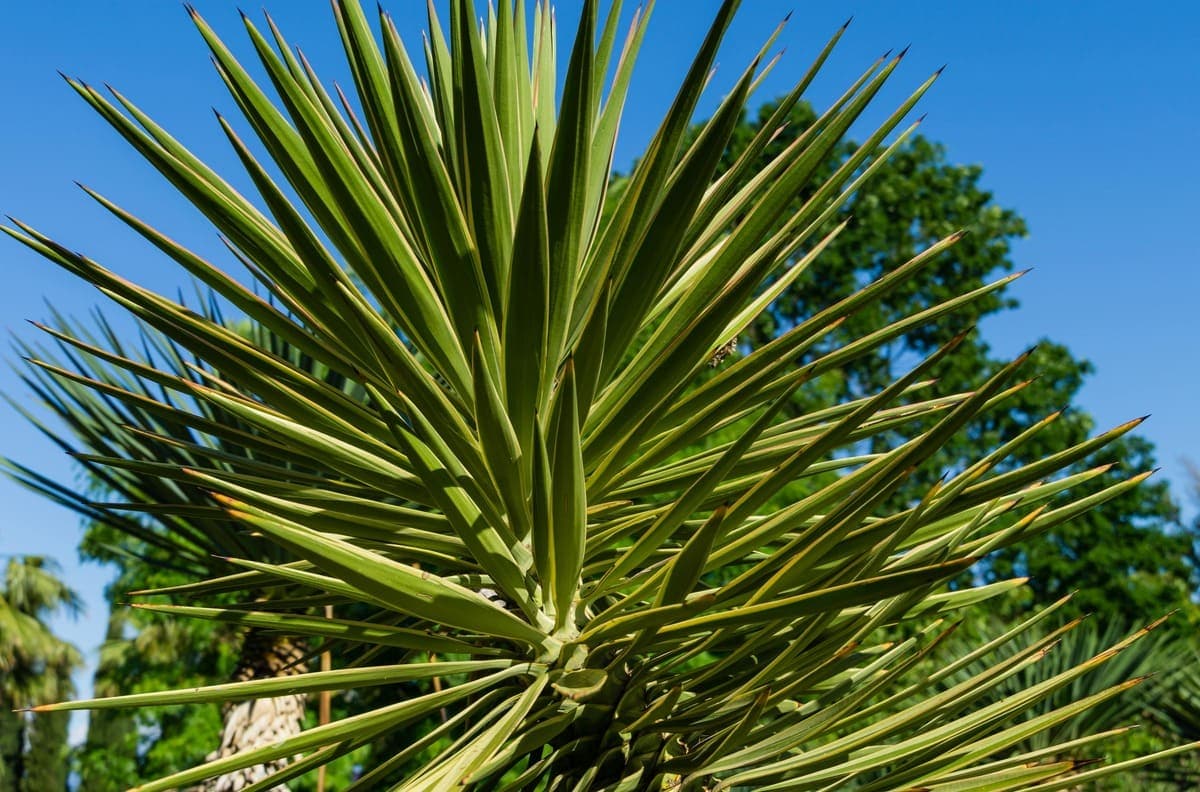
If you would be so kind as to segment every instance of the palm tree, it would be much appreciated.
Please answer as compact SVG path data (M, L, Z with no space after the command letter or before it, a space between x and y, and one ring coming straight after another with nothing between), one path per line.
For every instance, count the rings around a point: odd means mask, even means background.
M56 577L54 564L43 557L24 556L8 558L0 591L0 790L28 792L65 788L66 742L65 719L30 715L25 709L68 697L73 693L71 674L83 662L76 648L54 635L45 623L46 617L60 610L78 614L82 605L77 594Z
M766 69L773 35L695 138L687 131L738 2L724 2L665 119L627 181L610 186L612 154L623 102L650 11L636 15L619 49L620 3L601 21L599 3L587 0L559 91L553 13L537 4L530 47L524 4L503 2L478 26L472 0L452 2L448 36L431 13L423 80L386 13L378 37L357 1L334 3L359 101L333 96L277 30L246 26L279 99L272 101L201 18L192 16L269 163L223 117L219 120L270 213L268 217L124 97L69 83L219 229L260 293L104 198L98 200L263 331L239 334L218 318L149 292L20 221L7 233L97 287L190 356L186 377L66 332L61 341L128 374L119 385L38 359L35 364L96 400L135 404L200 437L157 430L147 439L187 451L190 459L94 458L107 469L138 472L138 484L202 489L237 572L155 591L187 603L139 602L148 611L212 620L332 648L337 669L56 705L43 711L250 700L391 685L397 694L372 709L145 784L153 792L293 759L246 789L265 790L445 710L446 720L373 766L350 789L454 790L845 789L1066 789L1143 764L1151 757L1092 768L1078 754L1107 734L1017 755L1009 749L1138 683L1131 679L1023 722L1019 717L1141 638L1154 624L1019 694L987 704L985 696L1048 649L1073 623L1039 636L1051 607L942 667L921 663L949 634L946 617L1023 583L946 586L988 553L1047 530L1137 485L1147 474L1089 491L1102 469L1060 473L1131 429L1136 421L1020 466L1004 462L1058 416L1052 415L896 508L887 501L950 438L1022 388L1023 357L966 393L942 393L932 379L961 343L957 338L876 393L783 419L780 408L811 379L1004 286L1008 277L806 357L847 316L920 279L923 268L961 237L955 233L741 358L725 360L730 343L840 232L829 220L914 128L885 143L937 76L928 79L826 180L813 175L899 66L900 57L876 62L805 133L757 172L752 164L776 131L769 123L724 175L716 171L749 95ZM786 116L842 34L840 30L780 106ZM938 686L960 667L990 657L983 670L943 691ZM810 485L803 497L780 504L774 497L798 479ZM440 690L407 696L412 681L442 678ZM385 646L405 650L401 663L373 665ZM325 607L350 604L365 617L325 616ZM142 507L170 514L152 495Z

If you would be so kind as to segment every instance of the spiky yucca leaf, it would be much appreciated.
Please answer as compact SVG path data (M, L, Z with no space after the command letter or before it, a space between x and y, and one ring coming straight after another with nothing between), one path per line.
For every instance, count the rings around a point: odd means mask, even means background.
M359 105L326 88L275 27L245 26L276 96L259 87L205 22L192 15L234 100L271 162L261 162L230 121L220 121L262 200L246 199L125 98L72 79L69 84L210 220L254 279L258 292L101 196L97 199L262 331L246 333L141 288L20 221L7 233L94 285L193 360L158 366L60 334L81 356L65 367L44 359L41 390L80 428L97 404L102 427L80 434L90 459L168 520L144 535L188 548L219 506L229 562L245 569L169 591L196 604L142 606L344 644L338 670L189 691L191 702L390 684L440 674L469 672L465 681L164 778L142 789L172 789L239 768L304 755L257 789L269 787L440 711L452 713L431 735L367 772L353 789L815 789L1052 789L1074 784L1078 763L1052 754L1012 756L1009 747L1119 693L1130 681L1023 722L1020 717L1138 638L1138 634L1002 701L986 698L1054 640L1039 637L943 692L923 661L948 632L943 617L1021 583L944 588L987 553L1059 524L1140 482L1144 473L1100 492L1077 489L1096 474L1055 475L1134 426L1130 424L1024 468L1004 462L1042 423L896 512L883 505L946 440L1022 387L1021 358L968 394L939 394L931 380L957 345L953 342L877 395L780 422L777 409L799 386L1010 281L956 297L818 357L807 353L848 315L912 280L959 236L952 236L742 358L709 369L769 299L776 275L803 285L803 267L837 231L828 221L914 127L887 142L934 79L924 81L824 183L812 178L901 61L879 60L764 170L736 188L774 130L766 128L724 175L717 168L751 90L770 67L768 42L694 137L687 132L738 2L724 2L666 116L630 175L615 189L609 179L618 121L651 6L619 37L620 6L586 2L560 87L552 12L503 2L477 27L471 0L454 0L446 28L431 14L422 76L385 13L380 40L356 0L334 7ZM178 700L172 692L56 705L60 708L154 705ZM892 449L861 452L916 418L937 420ZM190 486L212 495L198 512L156 492ZM321 606L352 602L375 614L368 621L324 618ZM838 32L778 111L797 101L842 32ZM377 648L406 648L408 663L369 666ZM957 663L962 667L1021 637L1017 628ZM111 418L133 409L148 418L134 430ZM783 489L799 481L806 495L781 503ZM286 586L290 597L273 601L256 592Z

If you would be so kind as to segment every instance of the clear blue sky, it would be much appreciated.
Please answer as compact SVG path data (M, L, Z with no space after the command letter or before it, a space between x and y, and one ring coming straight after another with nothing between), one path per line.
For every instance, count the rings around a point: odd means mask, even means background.
M923 132L947 145L952 161L985 165L984 185L1028 220L1032 234L1014 252L1018 267L1036 267L1014 290L1023 307L984 325L985 336L1002 354L1014 354L1041 336L1053 337L1098 366L1080 401L1104 426L1153 412L1142 432L1152 440L1180 501L1187 501L1181 457L1200 458L1200 427L1193 415L1200 387L1200 293L1197 186L1200 182L1200 73L1194 56L1200 40L1200 3L1178 2L949 2L748 0L732 32L706 107L710 109L770 30L794 6L796 13L780 41L788 52L757 98L770 99L800 75L825 38L853 13L854 22L809 98L819 105L834 97L862 68L887 48L913 47L878 108L882 111L943 63L950 67L921 106L930 115ZM181 6L167 0L53 0L42 3L9 3L0 30L0 94L7 108L0 130L0 211L19 216L143 284L174 294L180 274L74 188L73 178L97 188L199 250L221 255L212 232L58 79L56 69L95 83L111 82L222 172L239 173L209 108L236 114ZM106 614L102 593L108 571L77 562L78 525L73 517L3 480L0 552L54 555L89 606L83 620L55 624L94 661ZM663 113L716 5L715 0L659 0L626 112L617 161L628 165ZM14 244L0 240L0 314L5 328L29 339L34 333L22 320L46 318L45 299L69 314L84 315L102 297ZM287 37L302 47L324 77L348 83L326 0L265 0ZM67 461L5 405L0 413L0 451L68 481L73 476ZM197 0L198 9L241 55L251 58L233 1ZM411 42L419 42L424 3L417 0L385 1ZM559 26L569 40L578 4L562 0ZM0 388L29 403L10 371L3 371ZM79 679L86 693L90 672Z

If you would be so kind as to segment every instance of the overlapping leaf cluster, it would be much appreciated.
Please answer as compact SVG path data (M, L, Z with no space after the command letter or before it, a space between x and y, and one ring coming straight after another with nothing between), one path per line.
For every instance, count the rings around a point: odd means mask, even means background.
M220 123L259 192L255 201L241 195L123 96L70 84L213 224L257 284L254 289L98 194L97 199L258 329L248 333L144 289L21 222L7 232L103 291L180 352L163 366L63 331L68 364L43 361L42 388L84 432L90 463L137 477L124 489L162 520L134 523L146 542L161 537L193 555L216 539L236 572L165 592L192 602L144 607L337 643L341 667L331 671L63 705L101 707L220 701L449 677L458 683L311 730L276 745L236 754L142 787L160 791L278 758L301 756L265 789L444 709L445 722L360 778L352 789L731 789L1064 789L1122 767L1081 770L1073 756L1092 739L1013 756L1009 748L1136 683L1129 681L1023 721L1019 717L1137 639L1142 633L998 702L987 695L1050 648L1061 630L1019 643L1048 610L940 670L921 662L948 632L943 617L1021 583L945 588L984 555L1057 525L1137 484L1145 474L1062 505L1058 499L1101 472L1055 475L1129 429L1131 424L1022 467L992 470L1057 416L1052 415L895 512L880 508L943 443L1022 387L1021 359L967 393L939 393L934 379L955 340L875 395L782 420L779 408L809 380L1004 286L1007 277L805 359L848 316L913 280L959 237L954 234L740 359L719 361L726 347L841 231L828 221L916 125L888 141L935 78L925 81L823 182L813 178L901 61L881 58L766 168L751 172L777 126L767 123L727 171L717 171L750 93L775 62L768 41L696 136L687 132L738 2L724 2L669 111L628 179L609 189L619 117L651 9L640 10L622 39L620 6L585 2L562 84L558 84L553 13L503 1L478 27L470 0L453 2L445 31L430 13L423 79L386 14L379 38L355 0L334 6L356 90L356 102L326 88L275 27L246 26L276 96L260 88L202 19L194 19L266 162L223 117ZM801 99L840 31L777 108L779 120ZM1014 641L1020 647L948 688L939 683ZM861 451L919 418L933 422L887 450ZM779 507L773 499L785 486L811 477L810 495ZM366 605L370 619L325 618L321 605ZM378 646L407 650L403 664L370 665ZM742 431L729 443L704 443L730 426ZM396 778L433 745L432 760Z

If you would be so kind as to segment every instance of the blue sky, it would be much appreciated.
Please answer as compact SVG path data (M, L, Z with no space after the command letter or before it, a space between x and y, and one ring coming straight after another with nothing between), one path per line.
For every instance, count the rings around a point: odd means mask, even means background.
M984 165L984 186L1028 220L1032 236L1015 247L1015 264L1036 270L1014 287L1022 308L988 321L982 330L999 353L1013 355L1043 336L1063 343L1098 367L1080 401L1105 426L1152 412L1142 433L1156 443L1163 472L1187 506L1183 456L1200 460L1200 426L1192 413L1200 390L1200 287L1196 184L1200 183L1200 73L1193 54L1200 39L1200 6L1190 2L952 2L941 0L798 3L793 0L748 0L733 29L705 108L711 108L773 27L794 6L796 13L780 40L787 54L756 98L764 100L781 93L801 74L826 38L851 14L855 21L808 98L821 106L883 50L913 46L878 106L880 114L943 63L949 68L919 109L930 114L923 133L946 144L952 161ZM198 250L221 257L214 234L60 81L56 69L95 83L111 82L226 175L240 174L209 109L236 114L180 4L160 0L61 0L11 5L0 28L0 90L8 109L0 129L0 211L18 216L142 284L174 294L181 275L74 188L72 179L94 186ZM94 661L107 614L101 592L109 572L77 561L78 524L72 516L1 480L0 554L51 554L89 605L84 619L54 623ZM714 0L660 0L641 57L619 141L617 166L629 164L664 112L717 4ZM68 314L85 315L103 297L14 244L0 240L0 314L4 328L27 339L35 333L23 320L47 318L46 299ZM266 0L286 35L303 49L325 78L348 83L326 0ZM0 451L67 481L73 476L68 461L5 405L0 408ZM194 4L240 55L251 58L233 1L199 0ZM419 46L424 3L417 0L385 1L412 45ZM30 398L7 369L0 373L0 388L28 406ZM577 3L559 2L561 39L572 33Z

